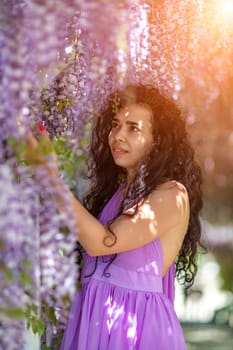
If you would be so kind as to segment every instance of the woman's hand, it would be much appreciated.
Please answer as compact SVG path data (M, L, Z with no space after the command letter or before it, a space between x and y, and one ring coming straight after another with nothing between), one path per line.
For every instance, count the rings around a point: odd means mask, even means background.
M45 166L49 173L53 177L58 177L58 170L57 157L55 152L51 141L48 134L45 129L41 123L38 124L39 135L40 136L38 141L30 130L28 133L27 138L27 145L25 153L25 160L31 165L35 167L38 166Z

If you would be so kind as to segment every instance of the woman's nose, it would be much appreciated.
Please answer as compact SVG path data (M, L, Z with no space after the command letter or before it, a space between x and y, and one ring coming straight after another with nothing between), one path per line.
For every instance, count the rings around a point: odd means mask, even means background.
M124 128L120 127L120 128L116 130L115 137L116 140L119 141L125 141L126 137Z

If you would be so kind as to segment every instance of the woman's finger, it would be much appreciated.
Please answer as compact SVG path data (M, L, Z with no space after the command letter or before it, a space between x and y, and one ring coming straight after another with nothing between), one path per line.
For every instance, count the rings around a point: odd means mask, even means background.
M53 148L53 145L46 130L42 124L41 122L38 125L39 137L38 141L31 130L27 134L27 148L25 154L25 158L30 164L35 165L43 165L47 166L49 165L47 157L49 154L50 158L50 163L52 158L55 162L57 162L57 158Z
M50 140L49 136L44 126L40 121L38 124L38 129L40 133L41 137L42 137L48 140L49 142Z
M30 147L32 147L34 149L38 148L38 142L35 137L31 131L29 131L27 135L27 141Z
M41 122L39 122L38 125L38 129L40 136L41 139L47 140L46 144L50 144L50 139L48 134L46 130ZM38 148L39 144L38 140L35 137L32 132L33 131L29 131L27 135L27 140L30 147L34 148Z

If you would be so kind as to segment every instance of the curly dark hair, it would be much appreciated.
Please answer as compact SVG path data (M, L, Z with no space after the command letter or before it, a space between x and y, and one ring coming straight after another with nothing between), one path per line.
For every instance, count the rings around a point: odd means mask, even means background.
M179 281L187 286L192 286L197 269L196 255L201 235L200 212L202 208L202 198L201 185L202 181L201 170L194 158L194 151L188 138L184 119L178 106L171 100L161 95L157 89L151 86L132 85L111 95L106 109L96 118L91 139L89 173L92 186L89 193L84 199L84 204L96 218L99 215L105 204L110 199L121 183L126 182L126 171L114 163L108 144L108 135L111 129L112 119L119 109L130 104L139 104L151 109L153 116L153 128L154 144L151 152L145 162L141 164L136 176L129 186L120 211L117 216L123 213L124 209L138 203L160 185L170 180L176 180L185 186L189 195L190 207L190 216L188 228L181 248L176 261L176 275ZM112 231L115 242L117 238Z

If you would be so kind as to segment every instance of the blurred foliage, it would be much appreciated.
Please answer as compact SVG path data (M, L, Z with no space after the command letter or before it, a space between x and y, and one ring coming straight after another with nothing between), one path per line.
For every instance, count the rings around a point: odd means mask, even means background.
M77 195L78 178L81 176L85 176L86 170L86 157L84 152L79 150L85 148L88 142L84 137L79 143L79 147L76 151L73 149L68 141L61 137L57 139L54 139L53 143L54 147L56 153L60 164L60 168L64 175L66 181L72 191Z
M220 85L217 98L210 105L207 101L203 100L202 108L198 107L193 108L192 112L188 111L187 114L188 127L194 146L197 155L197 159L201 166L203 174L203 182L204 204L203 217L214 224L219 224L223 225L233 223L233 151L233 107L232 103L233 95L233 78L230 74Z
M44 138L37 138L38 148L29 147L28 142L24 140L11 137L8 138L8 142L11 146L17 160L18 165L32 166L32 167L44 165L48 158L52 155L54 159L57 159L60 172L65 181L73 192L77 195L78 189L77 190L78 177L86 173L85 167L86 161L85 152L80 150L85 148L87 144L87 140L83 139L79 142L75 152L73 145L73 141L63 137L55 138L50 141ZM38 334L42 339L41 349L51 350L58 349L62 336L62 331L57 329L58 334L56 339L52 339L51 347L46 345L46 340L42 341L45 336L46 326L48 324L57 327L57 321L54 307L48 307L48 305L40 305L40 308L31 302L31 294L30 290L32 283L30 276L30 271L33 267L30 261L25 259L22 263L21 269L19 275L19 281L29 299L29 303L27 303L26 309L18 307L12 308L0 307L0 314L10 319L21 320L25 320L28 328L34 334ZM9 284L13 281L14 276L12 270L7 266L1 263L0 270L4 275ZM68 309L71 302L68 297L63 297L63 307ZM0 247L4 249L4 242L0 240ZM67 228L63 227L60 232L66 233ZM41 310L46 319L41 319ZM77 289L81 287L77 284ZM21 178L16 179L20 182Z
M233 245L225 244L224 245L220 245L212 249L212 252L214 256L220 267L220 273L219 273L221 281L221 288L226 291L233 293L233 266L232 262L233 252Z
M25 312L25 316L27 320L27 328L31 330L32 330L33 334L37 334L40 336L44 333L45 329L45 325L44 321L40 318L40 312L38 307L34 304L29 304L31 305L28 305L26 310Z

